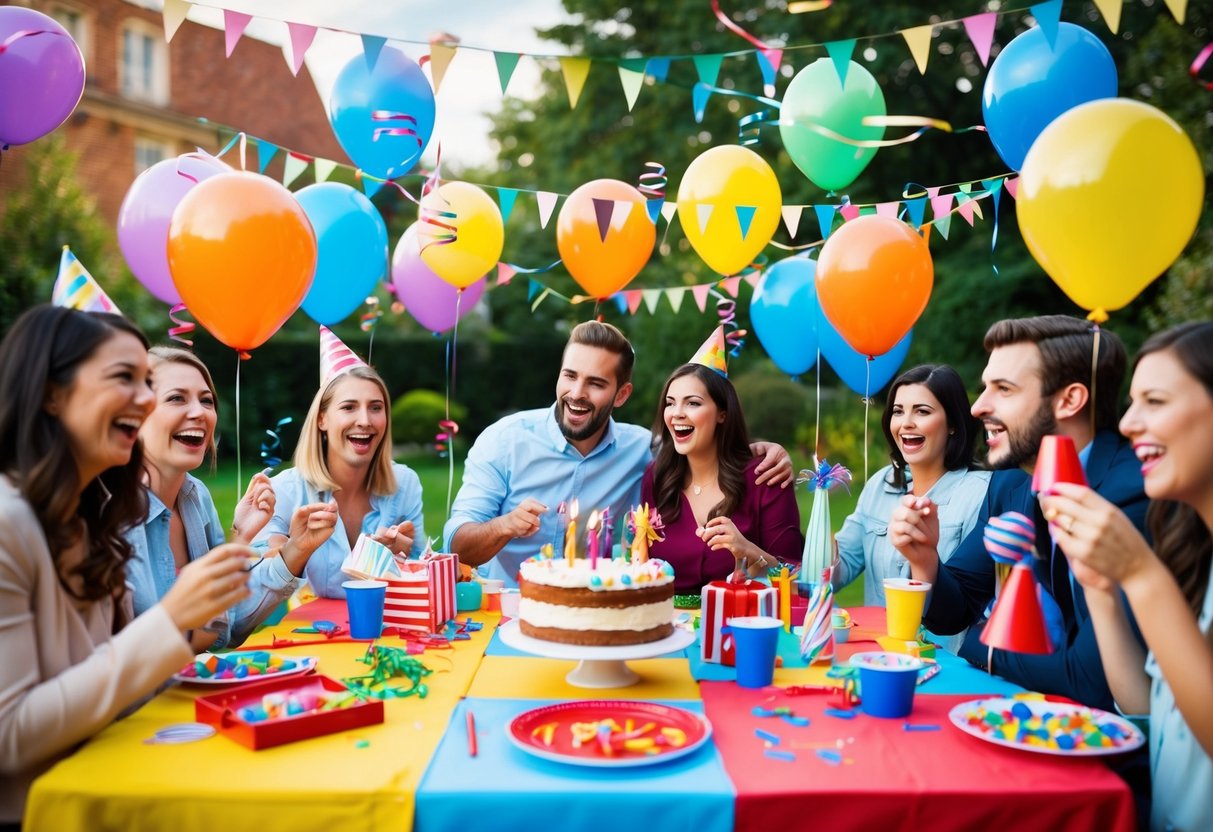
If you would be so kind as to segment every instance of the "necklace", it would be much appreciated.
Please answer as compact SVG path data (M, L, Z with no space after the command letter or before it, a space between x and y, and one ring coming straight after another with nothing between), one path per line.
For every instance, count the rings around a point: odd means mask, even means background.
M706 485L703 486L692 483L690 487L691 491L694 496L699 496L702 492Z

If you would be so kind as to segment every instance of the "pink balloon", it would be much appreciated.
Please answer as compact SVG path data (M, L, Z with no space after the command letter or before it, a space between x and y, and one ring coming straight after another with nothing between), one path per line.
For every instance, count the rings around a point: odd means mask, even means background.
M392 282L397 297L407 310L421 325L434 332L444 332L454 327L458 319L466 315L476 304L486 289L486 280L482 278L464 289L462 298L458 298L459 290L433 272L420 256L416 222L402 235L395 248L392 260Z
M181 303L181 297L170 276L167 253L168 230L174 210L189 191L198 183L218 173L230 172L231 168L216 158L200 153L189 153L176 158L163 160L140 174L132 184L122 204L118 220L118 238L120 247L131 271L152 295L170 306Z

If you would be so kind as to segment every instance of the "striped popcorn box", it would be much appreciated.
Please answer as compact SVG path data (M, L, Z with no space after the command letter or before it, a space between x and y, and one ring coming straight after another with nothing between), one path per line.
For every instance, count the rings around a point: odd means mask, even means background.
M701 596L701 616L700 631L702 660L727 666L735 666L735 651L732 637L721 633L721 629L734 617L747 616L765 616L778 617L778 590L758 581L746 580L740 583L731 583L727 581L713 581L703 588Z
M431 632L441 631L447 621L456 616L455 586L458 572L458 557L453 554L435 554L418 560L400 561L403 578L388 580L384 613L384 625Z

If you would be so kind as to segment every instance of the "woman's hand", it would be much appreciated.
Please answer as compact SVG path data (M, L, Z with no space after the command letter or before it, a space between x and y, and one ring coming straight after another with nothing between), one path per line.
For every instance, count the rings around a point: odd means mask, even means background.
M696 534L713 550L728 549L738 563L738 569L758 570L754 574L765 574L769 558L741 534L731 519L725 516L719 516L710 520L702 527L696 530Z
M295 510L292 516L289 529L289 538L282 548L282 554L293 574L297 575L315 550L331 537L338 519L338 506L334 501L326 503L314 503L301 506Z
M273 516L276 503L276 496L266 472L260 472L252 478L245 493L236 506L232 529L233 533L232 542L247 545L251 543Z
M1110 592L1115 584L1124 585L1148 567L1155 558L1149 546L1133 524L1120 509L1088 487L1069 483L1058 483L1048 492L1040 496L1041 505L1053 540L1066 555L1075 578L1085 587L1100 591Z
M206 555L185 565L179 573L176 581L160 602L178 628L183 632L201 627L219 614L248 597L246 566L257 554L249 547L236 544L223 544L212 550Z
M415 540L415 528L413 522L407 520L401 523L385 528L381 528L369 536L374 540L389 548L396 557L400 558L407 557L411 551Z

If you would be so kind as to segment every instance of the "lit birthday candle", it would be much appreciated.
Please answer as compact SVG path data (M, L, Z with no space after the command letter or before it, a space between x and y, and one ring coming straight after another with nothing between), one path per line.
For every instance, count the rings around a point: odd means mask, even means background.
M591 571L596 570L596 565L599 554L599 528L601 522L599 512L595 510L590 513L587 523L587 550Z
M602 542L600 554L607 559L611 559L613 555L613 530L609 507L603 509L601 515L602 533Z
M569 504L568 509L569 522L566 530L565 543L565 555L568 566L572 568L576 555L576 519L578 515L578 501L575 497Z

